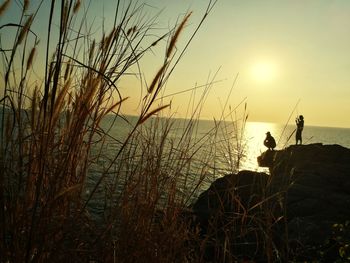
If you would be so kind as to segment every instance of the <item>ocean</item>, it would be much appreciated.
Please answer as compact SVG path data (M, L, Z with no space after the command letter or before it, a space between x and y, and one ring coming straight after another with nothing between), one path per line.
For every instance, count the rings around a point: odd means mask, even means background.
M142 140L132 139L129 144L130 150L125 151L129 154L118 159L116 173L112 170L107 180L115 181L114 177L119 178L119 187L123 187L123 181L117 175L139 169L142 176L142 169L157 169L159 165L161 171L171 177L176 177L178 182L178 191L185 193L190 193L190 202L196 199L200 193L207 189L214 180L230 173L235 173L241 170L249 170L269 173L268 169L259 167L257 161L257 157L268 149L262 144L268 130L277 142L276 151L295 144L295 124L285 125L272 123L256 122L248 122L244 125L240 122L222 122L203 120L191 122L185 119L172 119L170 125L166 118L150 118L136 132ZM125 139L137 121L136 117L127 116L125 120L119 117L108 116L101 122L101 128L109 132L109 140L104 142L103 150L107 160L112 160L120 148L121 144ZM310 126L306 122L302 135L304 144L320 143L325 144L338 144L350 149L350 129L344 128L334 128ZM103 199L104 191L102 187L95 197L89 204L89 209L93 215L100 216L104 214L104 206ZM93 166L88 177L88 188L93 188L106 164L102 160L97 166ZM163 140L165 132L167 140ZM159 180L164 179L164 173ZM192 160L187 163L186 159ZM200 180L200 185L196 186ZM156 159L151 161L152 157Z
M107 115L100 124L100 130L95 136L89 158L90 162L87 179L86 196L89 196L102 174L105 176L103 182L98 188L94 197L88 205L94 215L102 216L104 212L106 191L111 193L121 193L125 180L130 180L130 177L140 175L139 179L142 179L144 169L151 169L148 175L155 171L161 173L161 180L167 181L167 177L176 178L179 184L179 191L188 194L193 198L209 187L214 180L229 173L234 173L240 170L248 170L269 172L266 168L258 168L257 157L267 149L263 144L266 132L270 132L277 142L276 151L295 143L295 124L285 125L260 122L222 122L206 120L189 121L189 120L172 118L170 122L165 118L150 118L136 130L136 136L131 139L120 155L116 157L125 140L137 121L137 117L128 116L124 118ZM336 128L309 126L306 121L303 133L303 144L319 143L326 144L338 144L350 149L350 128ZM131 177L135 181L139 177ZM200 183L200 187L195 187Z
M282 149L290 145L295 144L295 132L296 125L293 124L285 125L273 123L255 122L248 122L245 130L246 134L245 138L247 141L247 158L242 165L245 168L253 170L258 169L256 161L256 157L266 150L266 147L262 144L268 130L275 139L277 144L276 148L277 150ZM308 126L306 122L302 134L303 144L321 143L324 144L337 144L350 149L350 128L321 127L317 126Z
M276 141L277 145L275 149L279 150L295 143L295 124L282 124L263 122L246 122L244 126L238 122L221 122L206 120L200 120L194 124L192 132L193 142L199 141L204 144L201 150L205 153L206 142L211 147L216 142L217 161L219 169L229 166L233 155L238 152L243 156L239 158L240 163L238 169L241 170L266 171L266 169L259 168L257 162L257 157L267 149L263 144L267 132L269 131ZM324 144L338 144L350 149L350 128L341 128L327 127L309 126L306 121L302 135L303 144L321 143ZM137 121L136 117L126 117L131 125L125 127L125 121L120 119L115 119L110 116L105 119L103 126L108 127L109 133L112 137L122 141L126 137L132 126ZM173 119L174 123L168 137L176 140L182 137L185 130L188 125L189 121L184 119ZM154 119L146 122L145 126L150 126ZM213 137L214 130L216 131L214 143L213 138L208 139L209 136ZM113 147L114 150L118 147Z

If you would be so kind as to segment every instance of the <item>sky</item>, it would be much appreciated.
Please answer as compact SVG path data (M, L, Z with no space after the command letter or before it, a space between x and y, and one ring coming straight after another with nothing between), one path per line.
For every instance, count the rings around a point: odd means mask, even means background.
M304 115L306 125L350 128L350 1L346 0L232 0L218 0L193 40L167 83L163 95L166 96L206 84L210 80L214 82L206 98L201 114L204 119L219 118L226 101L233 108L243 101L247 103L249 114L248 121L286 123L289 118L293 122L295 117L300 114ZM209 1L203 0L142 0L148 4L146 11L151 15L158 13L155 34L161 35L162 30L169 30L189 11L193 12L176 46L179 50L184 46L202 17ZM125 114L136 114L138 110L137 106L141 96L139 90L135 88L138 80L130 78L119 83L121 94L132 98L122 107ZM102 1L92 0L90 18L97 24L104 20L106 24L111 23L115 1L111 0ZM141 71L149 83L161 65L165 47L160 47L143 58ZM171 100L173 112L179 117L185 117L190 103L191 92L167 97L166 102ZM0 20L1 24L13 17L16 11L16 3L12 3L9 13ZM41 21L37 26L38 31L47 19L47 7L44 3L43 10L39 17ZM195 93L198 98L203 88L198 88ZM125 4L130 1L120 1Z

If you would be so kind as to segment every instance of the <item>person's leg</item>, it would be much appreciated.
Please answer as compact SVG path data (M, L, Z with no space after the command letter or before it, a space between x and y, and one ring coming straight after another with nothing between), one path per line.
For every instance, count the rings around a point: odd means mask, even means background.
M301 133L298 129L296 132L296 146L300 140L300 145L302 140L301 137Z

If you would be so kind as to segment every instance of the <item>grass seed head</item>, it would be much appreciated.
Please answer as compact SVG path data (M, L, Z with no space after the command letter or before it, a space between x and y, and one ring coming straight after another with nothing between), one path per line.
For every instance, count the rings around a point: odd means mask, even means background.
M31 15L27 20L21 30L18 37L17 41L17 45L20 45L22 42L24 38L29 30L33 20L33 15Z
M73 10L73 12L74 14L78 12L79 8L80 8L81 2L80 0L77 0L75 3Z
M33 62L33 59L36 52L36 47L34 47L32 48L27 61L27 70L30 68Z
M143 123L153 115L157 113L170 106L170 104L166 104L168 105L164 105L157 108L151 111L144 116L144 117L139 120L139 124L142 124Z
M90 46L89 59L90 60L92 60L94 56L94 53L96 42L94 38L91 48Z
M66 67L64 75L64 80L68 80L67 79L71 72L70 69L70 64L71 66L70 61L68 61L66 65Z
M165 63L159 70L156 75L152 81L151 85L149 86L148 91L150 93L152 93L156 85L159 81L165 70L167 65L167 63Z
M24 0L23 6L23 10L26 11L28 9L29 5L29 0Z
M169 58L174 49L176 42L187 21L191 15L193 13L191 12L187 14L180 24L172 37L170 41L169 46L167 50L166 57Z
M2 5L1 3L0 10L0 16L2 16L2 15L6 10L9 6L10 2L10 0L5 0L5 1Z

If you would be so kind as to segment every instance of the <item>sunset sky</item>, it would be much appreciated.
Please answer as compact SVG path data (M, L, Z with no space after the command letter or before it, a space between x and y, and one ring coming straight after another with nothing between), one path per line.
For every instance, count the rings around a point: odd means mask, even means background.
M233 84L236 75L239 74L228 103L233 107L246 98L249 114L249 121L286 123L292 113L292 122L297 114L303 114L305 118L305 125L344 127L350 128L350 1L346 0L327 1L323 0L293 0L288 1L274 0L239 0L218 0L215 6L188 49L168 83L164 95L175 93L205 84L210 80L215 81L206 100L206 104L202 111L202 118L209 119L220 116L222 108ZM204 12L208 2L204 0L143 0L149 4L147 11L151 14L161 12L158 18L156 34L161 35L161 29L168 30L189 11L194 11L178 43L180 49L195 28ZM104 15L106 24L113 15L114 1L98 1L92 0L90 16L98 24ZM129 104L125 104L123 112L129 114L137 113L136 103L140 98L139 90L132 88L138 81L131 79L120 83L122 95L132 97ZM143 64L145 77L149 82L161 64L164 53L164 48L146 56ZM167 98L172 100L172 110L180 117L185 116L190 93ZM0 20L2 25L19 10L13 2L10 12ZM46 30L47 10L39 16ZM201 89L197 89L198 97Z
M204 84L208 76L220 68L217 79L223 81L214 86L208 99L208 106L202 113L209 118L220 109L219 97L224 102L235 75L239 74L230 102L233 106L243 98L247 97L250 121L264 121L285 123L298 102L294 115L303 113L306 124L330 126L350 127L350 1L345 0L331 1L320 0L308 1L258 1L245 1L219 0L209 17L190 48L177 73L180 79L186 79L189 86L196 82ZM194 13L203 6L205 1L191 1L191 4L187 4ZM185 10L187 1L179 1Z

